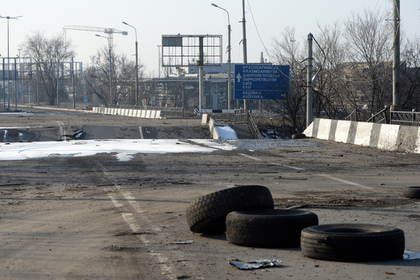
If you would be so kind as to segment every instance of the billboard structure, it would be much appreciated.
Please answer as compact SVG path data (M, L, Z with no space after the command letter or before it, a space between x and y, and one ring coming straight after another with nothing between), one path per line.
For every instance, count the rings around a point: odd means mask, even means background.
M218 66L222 64L222 35L176 35L162 35L162 66L167 67L187 67L192 65L203 66Z
M222 35L162 35L162 67L187 67L193 65L199 66L199 107L200 113L202 108L202 99L204 88L203 86L204 66L218 66L222 65Z

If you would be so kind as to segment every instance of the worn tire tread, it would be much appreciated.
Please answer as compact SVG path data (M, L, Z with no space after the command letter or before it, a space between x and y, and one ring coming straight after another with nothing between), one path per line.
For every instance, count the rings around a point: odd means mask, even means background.
M301 237L301 248L304 255L311 258L334 261L378 261L396 259L401 259L403 255L405 243L404 232L399 229L386 226L362 224L334 224L330 225L325 225L309 227L302 230ZM336 229L347 229L349 232L340 231Z
M229 213L226 219L226 237L228 242L242 246L270 248L286 248L299 247L300 243L300 236L302 229L311 226L318 224L318 218L316 214L308 211L298 210L274 209L270 210L246 211L236 211Z
M227 214L233 211L240 210L269 209L274 209L274 203L271 193L267 187L255 185L251 185L249 186L238 186L211 193L200 197L191 202L187 208L186 215L188 225L191 231L197 233L220 233L225 231L225 219Z

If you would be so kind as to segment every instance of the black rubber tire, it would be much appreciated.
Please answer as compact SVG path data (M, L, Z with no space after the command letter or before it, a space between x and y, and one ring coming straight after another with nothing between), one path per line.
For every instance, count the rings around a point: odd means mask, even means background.
M333 261L352 261L357 262L402 259L405 245L404 232L400 229L387 226L366 224L329 224L309 227L302 230L301 237L301 248L304 255L310 258Z
M408 187L404 188L404 197L411 198L420 198L420 186L410 186L412 187Z
M274 203L270 190L264 186L250 185L248 186L237 186L212 193L200 197L191 202L187 208L186 213L186 217L188 225L191 231L197 233L224 233L226 228L225 221L226 215L232 211L241 210L274 209Z
M228 242L241 246L271 248L286 248L299 247L300 243L300 237L302 229L314 225L318 225L318 219L317 215L311 212L307 211L293 209L289 210L285 209L271 209L269 210L247 211L235 211L228 214L226 218L226 237Z

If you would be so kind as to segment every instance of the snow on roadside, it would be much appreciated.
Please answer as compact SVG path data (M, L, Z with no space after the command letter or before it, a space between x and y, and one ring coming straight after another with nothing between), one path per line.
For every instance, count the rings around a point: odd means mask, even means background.
M220 138L221 139L238 139L236 132L228 125L218 125L220 126L216 126L217 131Z
M140 153L158 153L162 154L171 153L209 153L217 151L245 150L254 151L279 147L296 146L314 146L318 144L307 142L301 142L293 140L223 140L201 139L186 140L178 139L116 139L112 140L83 140L61 141L31 142L0 143L0 160L20 160L53 157L82 157L95 155L101 153L115 153L117 158L121 161L127 161L131 159L133 155Z
M120 140L87 140L65 141L32 142L22 143L0 143L0 160L19 160L60 156L65 157L78 157L91 156L100 153L116 153L119 160L129 160L133 154L142 153L210 153L217 150L232 150L236 147L225 143L218 143L210 140L199 145L194 145L194 143L173 139L155 140L145 139L133 140L122 139Z

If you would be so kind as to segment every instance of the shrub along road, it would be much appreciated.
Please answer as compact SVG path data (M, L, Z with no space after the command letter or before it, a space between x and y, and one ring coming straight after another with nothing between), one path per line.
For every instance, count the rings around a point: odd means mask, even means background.
M418 200L402 197L404 187L415 185L420 181L419 168L419 155L397 153L311 139L269 142L241 140L235 144L237 149L230 151L219 150L212 153L167 154L137 153L129 161L120 161L114 154L104 153L86 157L51 157L14 161L0 161L0 239L2 244L0 258L0 279L255 279L420 279L418 268L420 261L397 260L365 263L345 263L315 260L303 256L299 248L267 249L243 247L228 243L224 234L208 235L193 234L188 227L185 214L188 204L197 197L235 185L264 185L271 191L276 209L296 206L315 213L320 224L339 223L373 223L401 228L405 234L406 250L419 252L420 205ZM0 115L2 127L22 127L26 126L61 127L67 131L79 130L83 125L120 127L129 126L156 127L171 126L172 133L166 130L167 137L197 138L199 134L206 135L206 130L201 128L198 120L143 120L125 117L57 113L22 117ZM277 259L282 261L282 267L249 271L241 271L227 263L232 260L248 261L258 259ZM0 144L0 158L11 144Z

